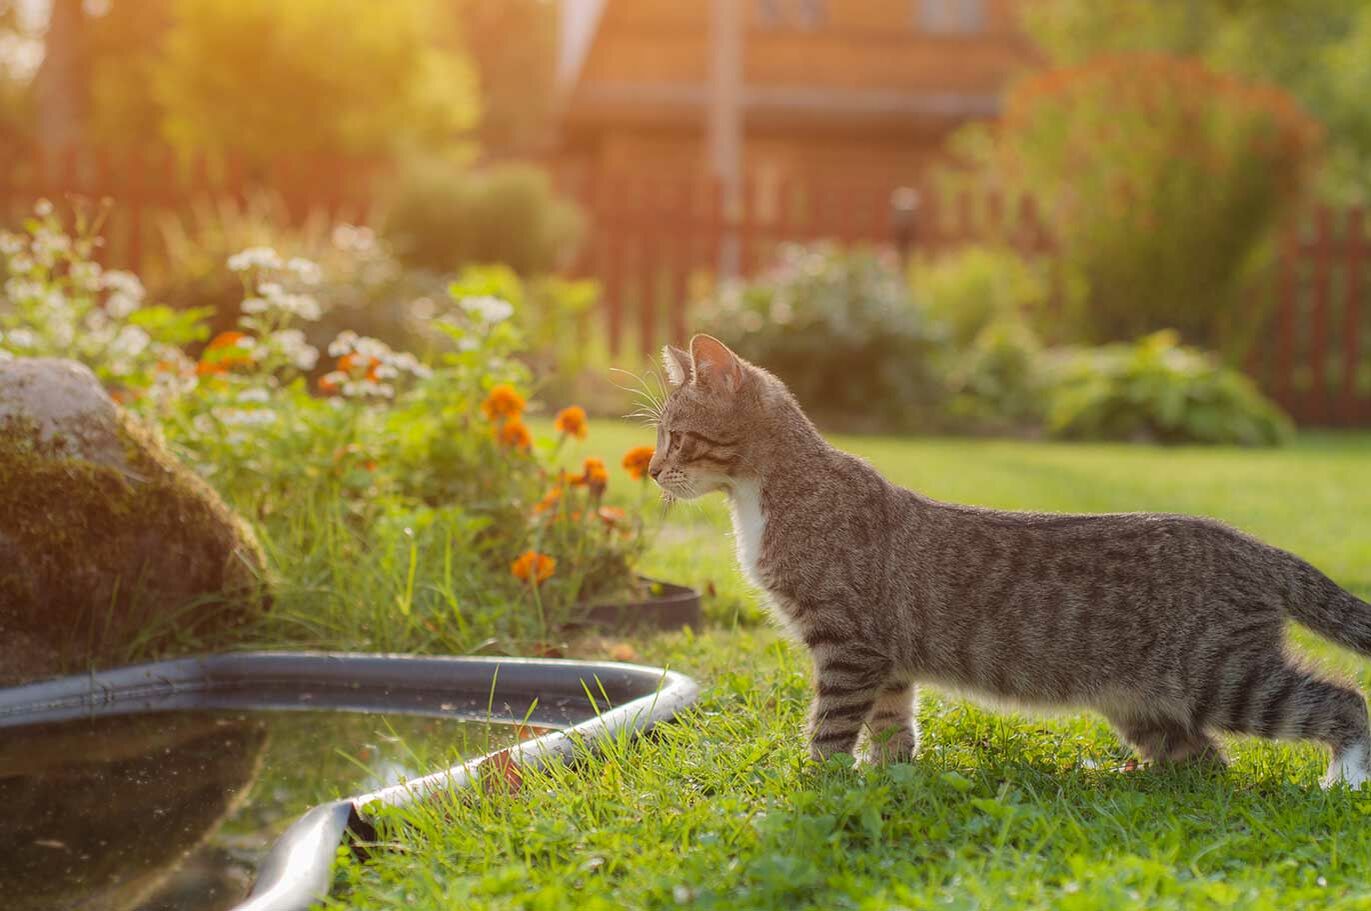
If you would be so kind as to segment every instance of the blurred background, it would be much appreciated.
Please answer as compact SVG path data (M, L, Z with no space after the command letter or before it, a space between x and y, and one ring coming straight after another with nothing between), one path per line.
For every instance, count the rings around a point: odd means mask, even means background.
M826 423L864 428L1249 442L1279 441L1289 425L1371 425L1371 252L1363 210L1371 184L1371 1L1330 0L389 0L0 0L0 218L17 226L40 198L102 219L101 265L134 270L158 304L213 308L215 329L233 326L243 289L223 263L234 252L260 244L325 265L326 326L354 328L400 347L424 348L424 326L451 279L514 301L545 399L621 414L624 401L603 370L611 363L641 369L644 354L706 328L781 374Z

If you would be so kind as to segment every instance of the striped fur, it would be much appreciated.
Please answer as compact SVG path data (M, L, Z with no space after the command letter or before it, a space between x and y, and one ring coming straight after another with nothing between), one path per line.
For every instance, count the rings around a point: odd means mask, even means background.
M1343 590L1301 559L1212 520L1165 514L1059 515L1007 512L942 503L890 484L865 462L828 446L779 380L705 336L696 336L688 353L671 347L665 353L673 388L664 405L650 473L670 496L686 499L721 490L730 497L742 567L767 594L779 621L811 650L817 683L808 726L815 757L864 749L871 760L906 759L916 749L915 683L937 684L1006 704L1029 707L1080 707L1099 711L1146 759L1176 761L1218 757L1213 734L1224 732L1326 743L1334 753L1328 779L1362 783L1371 757L1366 704L1360 693L1299 666L1285 650L1285 624L1290 618L1346 646L1371 655L1371 606Z

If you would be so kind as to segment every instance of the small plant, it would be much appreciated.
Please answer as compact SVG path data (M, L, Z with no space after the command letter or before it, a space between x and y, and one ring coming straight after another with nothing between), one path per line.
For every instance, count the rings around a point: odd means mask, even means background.
M826 422L910 427L924 425L935 417L944 397L935 359L942 337L939 329L924 317L894 263L869 249L846 252L830 246L786 246L772 271L751 282L724 288L706 306L703 318L706 327L746 359L765 366L785 381L809 413Z
M1069 438L1169 442L1233 443L1245 445L1276 445L1288 439L1293 431L1288 416L1263 396L1248 378L1217 363L1211 355L1180 345L1177 333L1163 330L1130 345L1120 344L1063 352L1052 368L1052 384L1047 426L1052 435Z

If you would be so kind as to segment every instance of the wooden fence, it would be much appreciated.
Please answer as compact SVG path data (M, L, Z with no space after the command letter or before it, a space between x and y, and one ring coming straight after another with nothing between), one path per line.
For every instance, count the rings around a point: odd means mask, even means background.
M817 175L789 180L749 179L734 206L725 207L718 184L696 177L653 174L581 175L558 172L559 185L583 205L591 219L587 240L570 271L600 280L606 334L611 349L651 352L665 341L683 341L691 330L690 303L714 284L722 263L743 276L764 269L778 243L829 240L935 253L994 238L1034 257L1051 258L1051 241L1030 201L1012 204L993 196L919 194L917 209L891 203L898 188L852 176ZM1283 237L1273 276L1255 294L1250 311L1255 341L1247 367L1261 386L1304 424L1371 427L1371 240L1364 211L1312 211ZM38 154L0 151L0 220L11 221L41 196L56 200L71 196L115 200L103 255L107 263L144 270L158 259L156 220L185 210L198 198L248 199L257 188L275 192L295 219L320 211L334 217L364 220L375 197L382 165L341 159L284 161L258 170L233 160L176 157L166 152Z

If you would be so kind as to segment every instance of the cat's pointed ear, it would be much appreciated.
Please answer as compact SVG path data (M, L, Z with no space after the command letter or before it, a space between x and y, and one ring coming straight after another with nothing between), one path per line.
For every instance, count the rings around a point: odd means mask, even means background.
M668 344L662 348L662 361L669 383L673 386L681 387L691 376L692 368L691 357L686 351Z
M701 334L692 337L690 351L693 364L694 381L699 386L715 391L735 393L742 387L745 376L742 363L735 354L722 343L711 336Z

